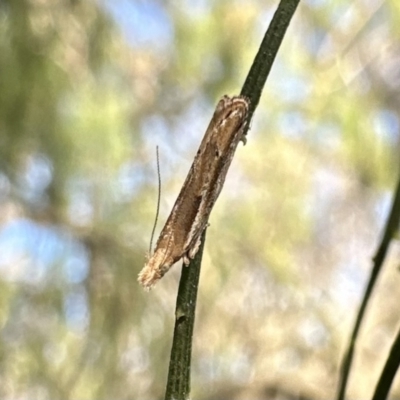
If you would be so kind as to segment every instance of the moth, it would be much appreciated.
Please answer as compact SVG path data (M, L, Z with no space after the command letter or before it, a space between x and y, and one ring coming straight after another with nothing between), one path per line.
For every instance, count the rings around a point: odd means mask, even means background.
M182 258L185 265L189 265L190 259L194 258L200 246L202 234L207 227L210 214L223 186L230 165L239 141L246 143L244 131L247 122L250 102L246 97L242 96L229 97L224 95L218 104L203 138L182 188L157 242L153 255L149 256L145 265L139 275L138 280L146 289L150 289L171 267L174 263Z

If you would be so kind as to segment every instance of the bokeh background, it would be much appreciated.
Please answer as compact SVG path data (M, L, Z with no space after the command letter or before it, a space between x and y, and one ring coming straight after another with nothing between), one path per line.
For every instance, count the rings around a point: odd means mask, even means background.
M238 94L278 2L269 0L176 1L102 0L1 0L0 11L0 398L7 400L42 400L161 399L166 383L180 265L175 266L149 294L136 283L148 249L157 200L156 149L159 145L162 186L159 232L175 200L218 99L224 94ZM400 50L400 3L396 0L302 0L289 28L254 117L246 146L239 146L223 190L211 217L200 283L193 350L192 394L195 399L269 399L301 393L309 399L333 399L341 357L387 216L399 170ZM349 399L369 399L399 323L399 243L393 243L363 328L349 389ZM400 396L398 380L392 392Z

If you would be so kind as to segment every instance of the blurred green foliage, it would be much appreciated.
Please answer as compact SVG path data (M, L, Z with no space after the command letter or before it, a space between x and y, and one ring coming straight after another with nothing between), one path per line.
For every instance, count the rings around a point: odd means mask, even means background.
M180 266L175 266L150 294L143 291L135 280L144 263L154 216L157 192L155 146L160 146L162 183L161 222L169 213L219 96L238 93L276 6L272 1L173 2L46 0L5 0L0 3L0 335L1 399L162 399L166 379ZM310 398L332 398L340 356L385 218L398 169L399 137L399 2L358 0L354 2L309 0L301 3L286 36L253 121L247 146L239 147L223 191L212 214L200 282L192 368L192 385L194 398L266 398L270 387L309 393ZM398 248L394 247L362 337L363 345L356 363L349 398L369 398L398 320Z

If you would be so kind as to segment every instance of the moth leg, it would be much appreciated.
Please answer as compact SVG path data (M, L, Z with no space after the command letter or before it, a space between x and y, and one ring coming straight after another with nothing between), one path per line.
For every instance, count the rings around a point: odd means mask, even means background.
M201 235L199 235L194 244L188 251L187 253L190 259L193 259L197 253L201 244Z
M189 248L183 256L183 262L185 266L188 266L190 262L190 260L194 258L198 251L201 243L201 234L196 240L194 244Z
M190 260L188 256L188 253L185 253L183 256L183 262L185 266L188 266L190 262Z

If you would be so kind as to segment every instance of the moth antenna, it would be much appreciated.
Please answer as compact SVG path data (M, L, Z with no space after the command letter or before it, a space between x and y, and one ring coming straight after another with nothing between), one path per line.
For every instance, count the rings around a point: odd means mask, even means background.
M158 186L158 194L157 203L156 214L154 223L151 235L149 250L149 255L153 254L152 253L152 246L156 227L158 220L160 206L161 190L161 179L160 170L159 155L158 146L156 146L156 152L157 166Z

